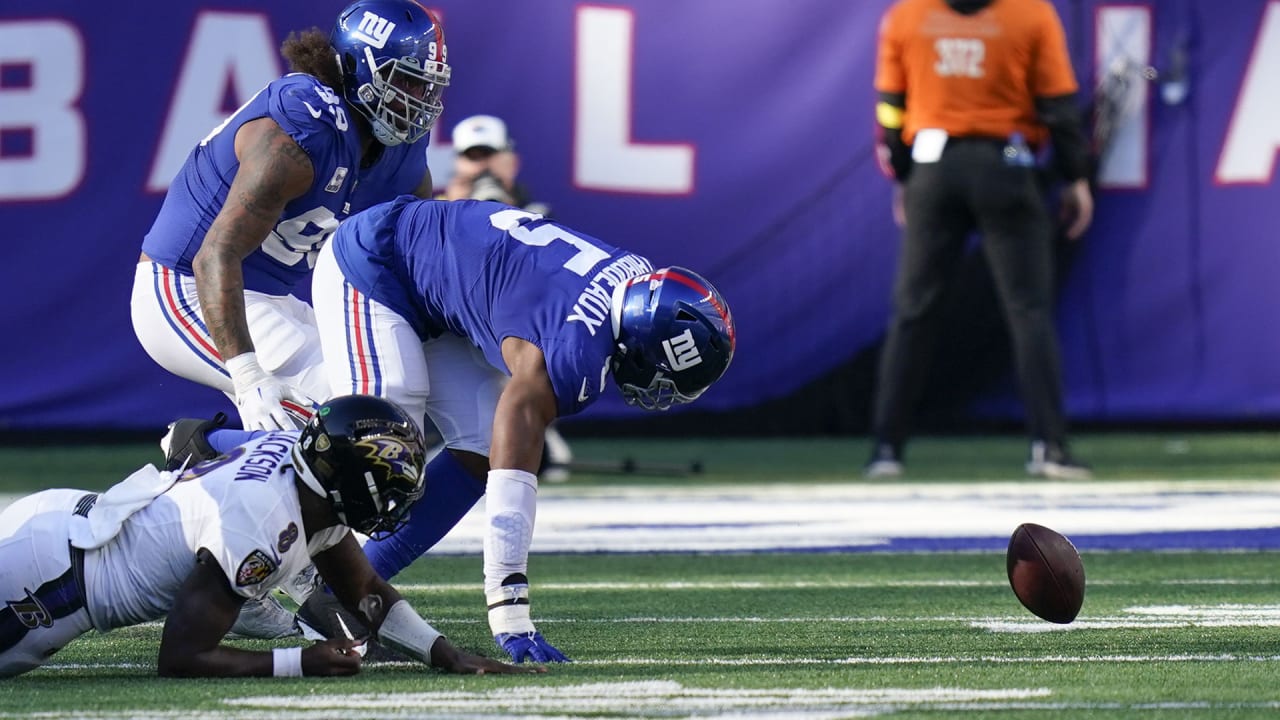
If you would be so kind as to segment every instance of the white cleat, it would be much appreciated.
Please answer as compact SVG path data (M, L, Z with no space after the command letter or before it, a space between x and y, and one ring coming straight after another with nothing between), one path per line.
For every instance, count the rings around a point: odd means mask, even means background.
M269 594L259 599L246 601L242 607L238 617L230 632L245 638L264 639L275 639L300 636L301 632L296 623L294 614L283 607L280 602Z

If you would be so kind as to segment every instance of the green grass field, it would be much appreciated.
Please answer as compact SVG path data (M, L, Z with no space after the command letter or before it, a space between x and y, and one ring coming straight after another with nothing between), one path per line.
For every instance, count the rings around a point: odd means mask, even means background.
M176 681L153 677L159 624L87 636L59 653L46 668L0 683L0 717L193 717L224 718L439 717L786 717L1213 718L1275 717L1280 708L1280 555L1268 552L1085 552L1089 591L1080 618L1070 626L1051 626L1023 610L1007 587L1003 553L536 554L531 562L535 617L545 634L577 661L537 676L453 677L408 664L369 665L355 678ZM582 441L573 443L580 458L597 462L629 457L667 462L703 461L706 473L677 479L626 474L576 475L571 485L854 483L867 445L850 441ZM1273 479L1280 475L1280 442L1267 433L1087 436L1076 442L1080 455L1095 465L1100 483L1117 480ZM395 580L412 602L459 646L496 656L479 603L479 558L428 555ZM0 449L0 492L21 492L47 485L103 486L119 471L151 458L150 447ZM926 438L911 447L909 482L1021 481L1022 442L1015 438ZM272 647L270 642L236 641L246 647Z

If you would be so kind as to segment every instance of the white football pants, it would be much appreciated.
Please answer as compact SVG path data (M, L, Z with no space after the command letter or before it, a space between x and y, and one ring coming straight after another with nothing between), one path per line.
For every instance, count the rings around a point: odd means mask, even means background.
M384 397L399 404L421 424L425 413L435 425L447 447L488 456L492 437L492 427L498 399L509 377L489 363L469 339L447 333L423 343L407 320L389 308L361 293L344 280L330 242L320 251L313 276L312 299L329 382L330 395L369 394Z
M234 387L204 323L193 276L182 274L153 262L140 262L136 269L131 302L132 321L136 336L150 357L171 373L221 391L234 401ZM291 295L276 296L245 290L246 318L259 363L267 372L299 389L318 403L329 399L329 383L322 367L322 355L313 310L306 303Z
M87 494L83 491L59 489L32 494L11 504L0 515L0 602L5 603L0 610L0 677L8 677L27 672L47 662L50 656L76 638L94 628L83 598L84 590L72 569L69 548L69 525L76 502Z

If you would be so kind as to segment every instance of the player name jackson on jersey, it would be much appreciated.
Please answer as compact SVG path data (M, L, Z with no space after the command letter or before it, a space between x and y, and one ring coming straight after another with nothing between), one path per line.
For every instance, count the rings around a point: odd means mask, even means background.
M118 535L98 549L85 551L85 572L88 607L95 627L102 630L153 620L167 613L203 547L218 563L232 591L246 598L260 597L295 576L310 564L310 555L334 546L349 530L339 525L316 534L308 546L289 449L298 436L297 430L267 433L215 459L194 466L184 471L172 486L126 520ZM137 552L137 547L148 547L148 552Z

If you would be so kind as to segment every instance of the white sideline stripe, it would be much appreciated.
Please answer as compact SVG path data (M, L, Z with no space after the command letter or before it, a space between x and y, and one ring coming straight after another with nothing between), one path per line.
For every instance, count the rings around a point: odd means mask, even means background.
M580 591L616 590L620 591L643 590L699 590L842 589L869 589L885 587L906 588L921 587L1007 587L1007 580L937 580L798 581L690 581L666 582L552 582L535 584L539 590ZM1119 580L1104 579L1088 581L1089 587L1106 586L1165 585L1192 586L1196 585L1225 586L1231 585L1260 586L1280 584L1280 577L1272 579L1229 579ZM470 591L478 591L482 583L392 583L398 590L420 593Z
M1150 533L1276 528L1280 514L1280 480L1156 480L1094 483L996 482L968 483L782 483L742 486L681 484L662 486L605 486L545 485L539 489L538 525L532 552L755 552L771 550L808 551L847 548L887 549L895 539L945 539L1006 537L1022 522L1037 522L1072 537L1093 534L1129 536ZM483 500L431 551L436 554L480 554L486 525ZM17 497L0 495L0 508Z
M580 591L616 590L621 591L648 590L736 590L765 589L824 589L896 587L979 587L1008 585L1006 581L923 580L915 581L884 580L880 581L686 581L664 582L559 582L535 583L538 590ZM479 590L481 583L392 583L398 590L423 593Z
M575 666L638 666L659 665L682 666L762 666L784 664L823 666L878 665L1009 664L1104 663L1130 664L1139 663L1177 663L1192 662L1215 663L1267 663L1280 662L1280 655L1223 654L1083 655L1004 656L994 655L849 657L845 658L796 658L788 657L724 658L714 657L677 659L656 657L621 657L590 659L574 659ZM40 670L67 671L116 669L153 670L155 665L132 663L53 663L42 666ZM366 670L375 671L379 668L406 668L421 667L421 663L402 661L387 661L369 665Z
M968 703L942 702L926 704L889 703L815 708L811 710L791 709L778 705L737 709L723 714L708 710L706 706L684 709L685 715L673 715L669 709L629 707L627 716L665 719L682 718L741 720L745 718L804 718L808 720L836 720L855 717L876 717L910 710L935 713L994 713L1012 711L1061 712L1066 711L1196 711L1274 709L1280 708L1280 701L1244 702L1216 702L1204 701L1129 703L1105 702L1101 703L1016 701L1004 702L983 701ZM0 712L0 718L16 720L38 717L42 720L171 720L187 720L193 716L192 711L131 710L68 713L50 712L12 714ZM511 704L498 709L484 704L472 704L446 716L454 718L510 718L521 709ZM378 717L400 720L440 720L440 711L406 707L379 708ZM273 720L333 720L333 709L316 710L274 711L268 715ZM202 709L197 716L209 720L262 720L263 710L225 711ZM599 720L599 713L577 715L552 710L537 716L559 720Z

